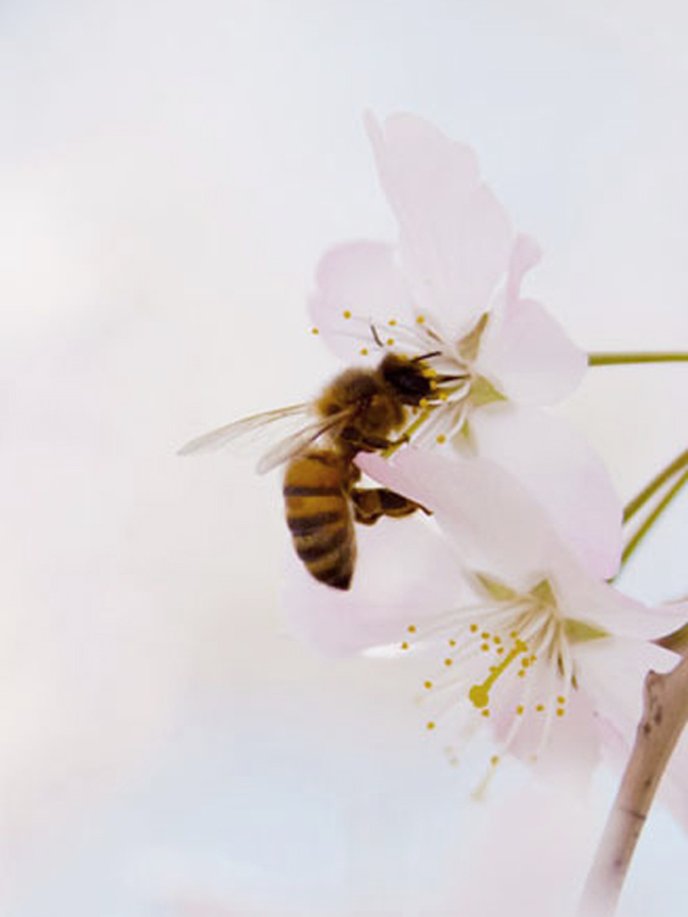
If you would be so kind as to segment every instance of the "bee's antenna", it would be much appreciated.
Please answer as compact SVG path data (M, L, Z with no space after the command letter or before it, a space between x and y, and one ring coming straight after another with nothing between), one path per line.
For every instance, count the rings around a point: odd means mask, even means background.
M446 382L453 381L457 381L464 380L468 378L468 374L449 375L445 374L441 375L435 377L435 381L439 384Z
M437 350L416 356L409 362L416 363L442 355L442 351Z
M373 337L378 347L382 349L384 346L383 342L379 336L378 332L374 324L371 321L370 326L370 330Z

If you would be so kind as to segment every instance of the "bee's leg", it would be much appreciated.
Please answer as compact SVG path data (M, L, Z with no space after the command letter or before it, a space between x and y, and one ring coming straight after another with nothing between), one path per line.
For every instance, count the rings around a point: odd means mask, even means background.
M420 509L427 514L431 514L425 507L395 492L385 488L352 488L350 494L354 510L354 517L357 522L366 525L371 525L378 521L382 516L401 517L409 515Z
M344 441L356 451L364 451L368 452L381 451L386 449L391 445L390 440L384 437L379 437L372 435L365 435L351 425L342 429L339 434L340 439Z
M386 448L394 447L396 449L403 445L407 444L411 441L411 437L408 433L402 432L397 438L393 440L389 440Z

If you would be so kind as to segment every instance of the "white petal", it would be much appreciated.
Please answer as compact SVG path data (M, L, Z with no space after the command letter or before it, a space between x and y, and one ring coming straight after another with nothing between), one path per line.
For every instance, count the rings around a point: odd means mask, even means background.
M408 292L391 246L371 241L360 241L343 244L330 250L321 258L316 273L316 289L309 301L310 316L314 326L325 342L336 354L347 360L362 359L361 349L367 349L371 360L377 361L379 357L370 329L370 323L383 323L395 318L409 317L412 311Z
M456 897L443 914L464 917L574 917L582 883L590 863L593 811L586 794L562 792L560 784L542 781L534 774L526 785L510 774L498 804L485 807L484 815L488 823L472 833L465 855L457 861L458 877Z
M424 618L466 601L466 591L453 550L424 519L406 518L402 520L381 520L372 528L357 527L358 559L350 591L340 591L316 582L294 555L289 558L283 601L292 630L323 652L334 655L348 654L365 648L404 641L406 627Z
M400 224L400 249L418 307L437 316L450 333L458 335L488 307L498 281L506 274L512 237L509 221L503 208L481 181L475 156L470 148L450 140L428 122L410 115L395 115L380 125L369 115L366 122L376 157L381 183Z
M477 371L488 378L503 394L516 401L528 404L552 404L561 400L577 388L587 368L587 355L571 341L557 321L539 304L530 300L518 300L490 330L490 324L484 336L476 366Z
M541 249L535 240L524 234L519 234L514 241L511 253L504 297L507 311L520 299L520 288L523 277L528 271L538 263L541 257Z
M595 705L602 719L600 726L608 755L618 768L624 767L633 744L643 708L644 680L648 671L665 672L678 665L679 657L652 644L645 644L630 640L613 640L612 645L613 653L603 653L603 647L590 644L580 655L581 684L594 698ZM688 733L684 732L670 760L664 777L659 787L658 797L688 831Z
M551 564L551 559L557 538L546 516L528 492L510 475L494 463L480 459L464 459L456 455L406 448L388 462L376 455L359 455L357 462L369 475L387 486L412 498L433 511L440 526L449 532L465 565L472 569L496 572L513 587L529 588L538 574L545 575Z
M641 641L658 639L683 626L688 620L688 603L669 604L657 607L649 607L640 602L625 595L609 584L581 574L580 568L576 564L563 562L558 564L556 573L553 577L562 606L562 612L568 617L585 622L622 637L636 638Z
M612 637L587 642L579 645L576 650L576 662L577 678L580 689L590 697L595 710L605 722L622 740L627 748L632 744L643 707L643 686L646 675L651 669L657 672L665 672L677 666L678 658L675 654L652 643L623 637Z
M545 710L541 712L534 710L535 703L541 700L549 709L554 703L555 697L537 693L533 695L526 711L517 718L519 728L509 749L510 753L530 765L536 765L539 773L556 776L558 780L563 779L582 788L587 784L594 768L600 759L600 742L594 724L594 712L589 699L581 691L570 693L566 702L564 715L560 717ZM493 712L498 715L497 704L492 704ZM517 698L512 701L513 706L519 702Z
M531 408L500 404L495 404L474 412L470 422L479 454L503 466L523 484L546 511L560 537L576 554L589 572L599 578L608 578L618 570L622 545L621 517L622 506L604 464L582 436L568 423L555 415Z

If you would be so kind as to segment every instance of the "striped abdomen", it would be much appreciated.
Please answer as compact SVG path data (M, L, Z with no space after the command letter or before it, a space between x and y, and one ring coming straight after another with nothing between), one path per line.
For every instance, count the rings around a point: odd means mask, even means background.
M287 466L283 488L287 523L291 532L296 552L314 578L335 588L349 589L355 562L355 537L351 510L348 496L349 464L335 452L312 451L292 460Z

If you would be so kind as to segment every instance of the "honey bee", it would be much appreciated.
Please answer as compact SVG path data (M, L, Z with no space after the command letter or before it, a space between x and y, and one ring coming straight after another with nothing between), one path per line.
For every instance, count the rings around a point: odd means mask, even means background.
M242 437L272 427L287 418L300 418L302 422L295 433L277 442L258 462L257 471L263 474L286 462L283 489L286 519L297 555L315 580L344 591L350 587L356 560L355 522L371 526L383 516L402 517L424 507L386 488L364 488L357 485L362 474L353 461L359 452L383 451L404 441L403 428L409 418L407 409L430 403L438 398L440 383L457 377L437 376L428 363L434 352L411 358L389 352L375 368L350 368L337 375L314 401L254 415L222 427L191 441L179 451L183 455L219 449ZM390 439L399 432L402 438Z

